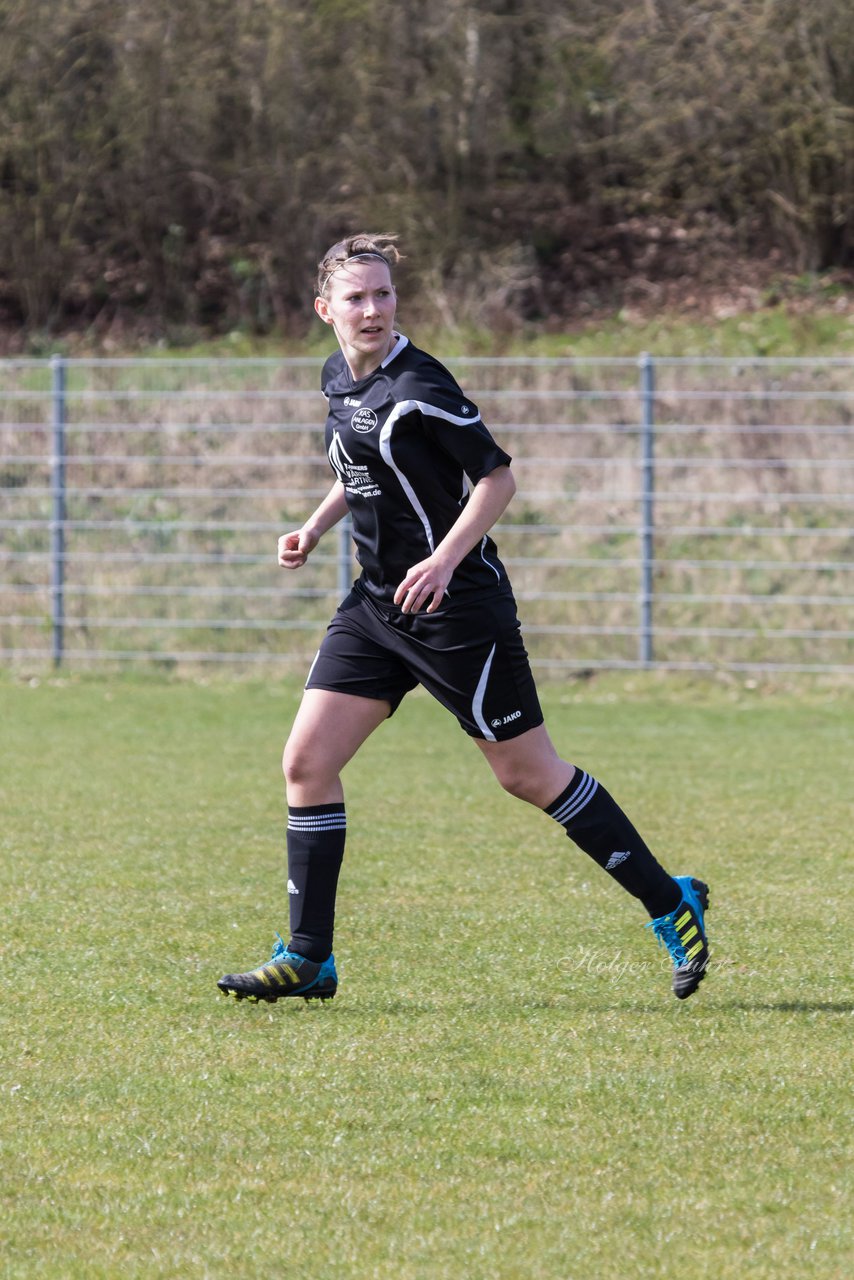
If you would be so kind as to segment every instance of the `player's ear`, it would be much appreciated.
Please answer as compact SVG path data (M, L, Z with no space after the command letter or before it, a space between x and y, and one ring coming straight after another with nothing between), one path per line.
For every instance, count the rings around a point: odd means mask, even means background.
M320 296L316 296L314 303L314 307L317 314L325 323L329 324L333 323L330 313L328 300Z

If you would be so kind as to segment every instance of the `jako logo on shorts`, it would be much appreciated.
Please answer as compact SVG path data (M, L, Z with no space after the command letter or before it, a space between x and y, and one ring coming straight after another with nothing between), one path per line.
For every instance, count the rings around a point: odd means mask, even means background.
M522 717L522 710L517 710L503 717L497 717L491 720L490 723L493 728L501 727Z
M351 424L354 430L361 433L368 433L377 427L378 423L378 419L376 414L371 408L360 408L353 416L351 420Z

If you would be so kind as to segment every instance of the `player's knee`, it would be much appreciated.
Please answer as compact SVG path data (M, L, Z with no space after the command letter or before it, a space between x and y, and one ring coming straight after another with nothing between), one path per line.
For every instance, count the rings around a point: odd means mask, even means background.
M504 790L515 797L527 801L531 801L536 787L536 780L532 779L528 771L520 768L511 761L494 770L498 781Z
M285 747L282 760L282 768L285 781L288 786L294 786L303 787L322 780L324 773L322 762L310 748L301 747L288 743Z

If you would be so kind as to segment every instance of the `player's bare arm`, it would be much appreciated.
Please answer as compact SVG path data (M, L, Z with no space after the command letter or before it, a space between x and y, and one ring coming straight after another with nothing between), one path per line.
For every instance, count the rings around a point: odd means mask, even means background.
M504 512L516 490L515 480L509 466L500 466L481 479L474 487L468 502L455 523L431 556L411 567L395 592L394 602L400 605L403 613L418 612L426 603L426 613L432 613L439 607L455 570L464 557L476 546Z
M320 505L300 529L282 535L278 540L278 564L285 569L297 569L304 565L308 556L325 533L342 519L347 512L347 507L344 489L340 481L336 480Z

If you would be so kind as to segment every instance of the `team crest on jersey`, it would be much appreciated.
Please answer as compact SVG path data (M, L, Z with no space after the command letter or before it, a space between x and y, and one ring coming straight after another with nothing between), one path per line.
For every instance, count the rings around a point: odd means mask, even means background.
M351 425L355 431L362 433L367 433L375 429L378 424L378 419L376 414L371 408L361 408L351 417Z

